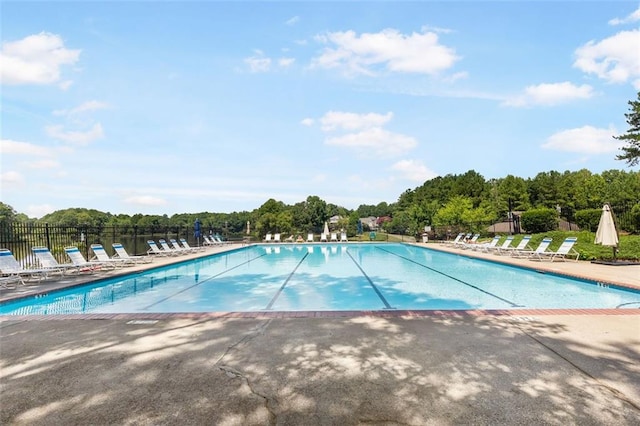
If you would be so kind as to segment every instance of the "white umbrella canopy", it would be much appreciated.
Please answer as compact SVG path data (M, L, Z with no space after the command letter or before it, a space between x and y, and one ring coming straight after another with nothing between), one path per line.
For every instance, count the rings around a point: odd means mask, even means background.
M326 235L330 234L329 233L328 223L325 221L323 233Z
M605 204L602 209L603 210L601 216L597 230L594 243L613 247L613 257L615 262L616 255L616 251L619 241L611 209L609 205Z
M617 247L619 241L616 229L611 210L609 205L605 204L602 209L602 213L596 233L594 244L599 244L607 246Z

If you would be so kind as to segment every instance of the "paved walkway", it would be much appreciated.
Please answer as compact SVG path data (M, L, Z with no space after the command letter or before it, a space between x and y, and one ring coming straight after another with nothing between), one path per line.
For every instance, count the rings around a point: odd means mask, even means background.
M31 321L3 317L0 321L0 425L100 424L171 425L357 425L361 424L408 425L506 424L539 425L640 425L640 316L633 309L619 315L494 315L444 312L402 317L345 314L334 318L250 318L197 316L136 319L129 317L95 320L60 319ZM615 267L607 272L596 265L579 262L576 271L583 277L587 269L622 284L635 285L638 275L627 275L625 270L639 267ZM570 262L543 267L572 268Z

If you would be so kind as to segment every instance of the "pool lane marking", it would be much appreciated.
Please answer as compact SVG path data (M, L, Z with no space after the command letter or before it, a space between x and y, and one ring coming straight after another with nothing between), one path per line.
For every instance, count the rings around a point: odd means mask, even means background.
M199 285L214 279L232 270L242 266L262 257L268 253L265 253L241 263L237 265L227 269L205 279L199 281L193 285L187 287L173 294L163 298L141 309L145 310L174 297Z
M384 296L363 269L359 264L347 250L347 254L355 264L367 280L373 289L381 300L385 306L385 309L396 309L390 305Z
M524 307L501 297L485 290L472 284L450 275L446 273L430 267L424 264L418 262L406 257L387 250L380 247L375 247L388 253L396 256L413 263L437 273L445 276L449 278L465 285L502 301L509 304L513 307Z
M285 280L274 296L266 307L265 310L270 310L277 299L286 286L289 281L295 273L301 264L302 264L309 254L309 252L307 252L298 263L292 271Z

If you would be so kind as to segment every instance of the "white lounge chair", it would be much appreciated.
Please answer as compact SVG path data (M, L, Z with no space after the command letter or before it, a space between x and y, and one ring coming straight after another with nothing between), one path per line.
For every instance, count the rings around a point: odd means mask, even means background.
M471 232L466 234L460 239L454 242L453 245L455 247L463 247L463 249L465 245L470 244L472 240L473 242L477 241L478 237L474 241ZM478 236L479 238L479 234L477 234Z
M307 237L307 238L306 242L314 242L314 235L313 233L309 233Z
M271 233L267 233L265 237L264 242L271 243L269 242L273 242L272 238L272 234Z
M68 272L78 272L78 268L72 263L66 264L62 264L58 262L48 248L43 246L36 246L32 247L32 251L35 255L38 262L42 268L48 269L54 271L54 273L59 273L64 274Z
M333 242L338 242L337 233L331 233L330 236L330 241Z
M459 233L454 240L450 241L445 241L444 244L451 245L455 245L459 243L465 235L465 233Z
M190 250L194 252L196 252L204 250L204 247L191 247L185 238L181 238L179 241L184 248Z
M84 272L93 273L102 270L115 268L115 266L111 264L103 262L97 261L87 261L79 250L77 246L69 246L64 248L66 254L71 260L73 265L77 268L78 272Z
M273 238L273 242L276 243L280 243L281 241L281 234L279 233L275 233Z
M148 240L147 243L149 247L149 249L147 253L150 255L165 256L169 256L176 255L176 253L171 250L169 251L162 249L158 246L154 240Z
M228 241L224 241L220 236L216 234L212 238L214 242L218 245L223 245L231 243Z
M486 243L478 243L478 240L481 234L477 233L470 238L466 238L462 241L456 245L464 249L470 249L475 250L480 247L485 246L488 244ZM499 236L498 239L500 238Z
M25 284L24 280L34 279L40 281L48 278L50 274L57 272L62 272L58 269L40 268L35 269L25 268L20 264L9 249L0 249L0 271L2 275L4 286L11 282L18 282L24 285Z
M176 248L169 246L169 245L166 240L162 239L159 239L158 242L163 251L167 252L171 255L182 255L187 253L184 250L180 250Z
M499 248L496 254L503 255L511 255L519 251L528 250L532 250L529 245L531 239L531 235L525 235L520 241L517 246L513 247L510 246L505 248Z
M501 245L497 245L493 247L489 247L488 250L490 252L494 252L492 253L498 254L501 249L508 249L511 245L514 239L514 236L510 235L506 237L506 238L502 243Z
M131 260L135 263L150 263L154 260L152 256L145 256L129 255L129 254L121 243L113 243L112 246L115 251L114 257L119 258Z
M320 238L320 242L328 242L327 235L328 234L322 233L321 232Z
M171 245L170 247L177 252L183 254L188 254L193 252L193 250L185 248L181 245L178 243L176 239L171 238L169 241Z
M527 258L538 253L545 253L553 238L547 237L543 238L543 239L535 250L524 250L518 251L511 256L521 258Z
M348 242L347 236L346 232L341 232L340 242Z
M94 258L90 259L90 261L95 260L105 263L109 264L110 263L117 267L131 266L134 265L134 261L130 259L127 259L116 257L113 258L108 255L102 244L96 244L91 244L90 248L94 254Z
M535 252L530 256L530 260L545 261L563 261L569 258L573 258L574 255L576 262L579 258L580 254L573 247L577 241L577 237L567 237L560 246L555 252L549 251Z

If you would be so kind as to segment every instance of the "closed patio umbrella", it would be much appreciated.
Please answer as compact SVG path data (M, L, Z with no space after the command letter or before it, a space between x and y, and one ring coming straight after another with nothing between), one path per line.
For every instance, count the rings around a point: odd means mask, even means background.
M197 242L197 245L200 246L201 230L201 223L198 218L197 220L196 218L194 225L194 236Z
M327 236L328 236L329 232L328 223L325 221L323 233Z
M596 234L594 243L613 247L613 255L615 261L616 251L619 241L612 212L609 205L605 204L602 209L602 212Z

